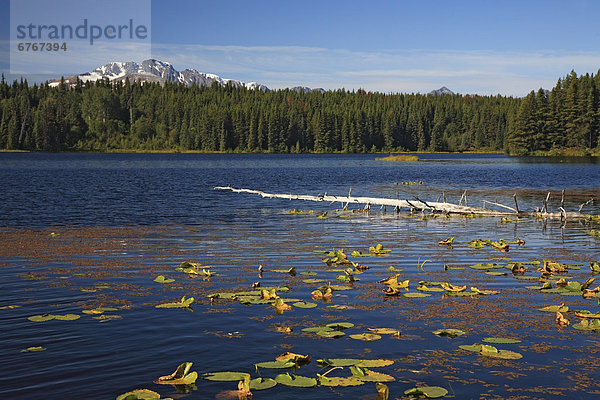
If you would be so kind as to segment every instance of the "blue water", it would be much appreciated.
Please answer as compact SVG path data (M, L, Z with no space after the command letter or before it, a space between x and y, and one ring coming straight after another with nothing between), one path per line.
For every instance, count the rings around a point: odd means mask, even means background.
M5 373L0 376L0 393L3 398L113 398L136 387L157 390L163 397L209 399L237 387L237 382L196 381L196 389L185 395L168 385L155 385L154 379L172 372L182 361L193 361L196 372L239 371L270 378L284 371L253 368L255 363L272 360L286 351L310 355L313 361L295 372L307 377L326 372L315 361L322 358L387 358L395 364L377 370L396 378L388 384L392 398L403 397L403 392L417 384L444 386L456 398L505 398L519 395L534 398L589 398L599 393L600 366L592 351L600 345L600 333L555 327L553 314L535 310L540 307L564 302L574 309L600 310L595 300L541 293L524 288L539 282L492 276L462 267L503 257L516 261L548 259L584 265L568 274L568 279L582 282L590 276L589 261L600 261L600 241L586 232L599 226L579 221L540 221L530 218L503 224L499 218L425 218L379 210L337 218L340 205L271 199L213 190L214 186L228 185L277 193L332 194L364 196L435 200L444 193L448 201L457 202L466 189L470 205L480 206L484 199L512 206L515 193L521 210L534 210L550 191L549 211L557 211L564 188L566 210L574 211L591 197L600 198L600 164L594 159L509 158L502 155L419 154L422 161L405 163L378 162L373 155L26 154L0 153L0 305L20 307L0 309L0 355ZM267 305L248 306L221 300L211 304L206 296L213 292L250 290L250 284L260 281L262 286L289 285L293 290L280 296L310 301L310 293L320 285L301 282L309 276L293 276L271 271L295 266L299 272L314 271L317 277L336 284L339 273L326 266L314 249L366 250L379 243L392 250L389 256L352 259L370 267L348 291L336 291L333 301L311 309L295 308L278 316ZM384 296L377 281L390 275L389 265L404 269L400 278L410 280L412 292L420 280L452 282L501 291L498 295L466 299L446 299L438 293L423 299ZM362 398L376 393L374 382L357 387L300 389L281 386L254 393L254 398L281 399ZM488 336L520 337L522 344L496 346L524 354L521 360L495 360L458 350L460 344L473 344ZM301 332L302 327L349 320L356 325L343 339L325 339ZM473 238L512 240L517 237L527 242L504 253L490 249L472 250L465 245ZM192 279L173 269L186 260L209 265L216 274L210 280ZM400 340L385 334L380 341L366 342L350 339L349 334L365 332L367 327L392 327L403 332ZM194 312L176 309L155 309L156 304L178 300L182 295L196 297ZM101 321L81 311L100 306L119 308L120 319ZM27 317L46 313L82 315L77 321L30 322ZM464 329L468 334L455 339L439 338L430 332L443 326ZM176 281L165 286L152 281L159 273ZM456 237L453 249L438 246L436 241ZM291 335L275 331L279 324L293 327ZM44 346L46 351L21 353L30 346ZM291 209L315 210L314 214L289 214ZM585 206L585 212L600 213L598 204ZM331 218L318 220L315 215L328 209ZM401 185L411 181L422 181L423 185ZM258 276L259 263L267 272ZM526 275L539 276L533 267ZM579 319L569 314L572 325ZM421 271L416 265L427 260Z

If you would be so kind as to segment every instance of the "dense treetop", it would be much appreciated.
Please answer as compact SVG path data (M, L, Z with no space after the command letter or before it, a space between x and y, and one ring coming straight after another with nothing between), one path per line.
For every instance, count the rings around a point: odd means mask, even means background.
M128 80L112 83L108 80L51 87L47 84L30 86L23 80L8 84L3 78L0 84L0 149L46 151L176 150L262 152L356 152L379 151L505 151L515 155L564 148L594 148L598 146L600 77L596 75L578 76L572 71L550 91L533 91L524 98L496 96L395 94L340 90L321 93L288 90L264 91L215 84L210 87L186 86L182 84L133 83Z

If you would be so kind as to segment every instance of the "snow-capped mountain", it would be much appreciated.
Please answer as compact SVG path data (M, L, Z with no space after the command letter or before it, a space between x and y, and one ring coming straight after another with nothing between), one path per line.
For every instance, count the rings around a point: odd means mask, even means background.
M133 62L112 62L97 68L90 72L80 74L67 77L64 80L69 84L75 84L78 77L82 82L93 81L107 78L111 81L119 81L128 78L132 81L153 82L176 82L183 83L187 85L209 86L216 82L223 85L230 83L235 87L239 87L243 86L249 89L269 90L266 86L256 82L245 83L234 79L226 79L214 74L198 72L196 69L186 69L182 71L176 70L170 63L152 59L148 59L141 63ZM57 86L60 80L51 81L49 86Z
M444 86L436 90L432 90L429 94L436 95L454 95L455 93L451 91L451 90Z

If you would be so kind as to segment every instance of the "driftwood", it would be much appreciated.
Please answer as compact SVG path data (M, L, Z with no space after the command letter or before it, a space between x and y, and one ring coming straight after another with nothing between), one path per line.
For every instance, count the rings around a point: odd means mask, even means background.
M214 190L227 190L237 193L243 193L256 194L266 198L277 198L281 199L336 203L340 203L344 208L351 204L364 205L363 208L367 210L373 205L378 205L384 207L388 206L393 207L397 211L403 208L418 211L424 211L428 210L435 213L487 216L514 217L534 217L566 220L567 219L589 219L592 215L581 213L581 209L577 212L566 212L561 205L559 213L548 213L546 207L541 211L530 212L520 211L516 202L516 194L514 195L515 203L515 208L493 202L485 201L483 202L510 210L511 211L504 211L459 205L464 199L466 204L466 192L458 205L446 202L428 202L415 198L414 200L364 197L351 196L351 189L347 196L339 196L324 194L320 194L316 196L310 195L288 194L275 194L249 189L240 189L231 187L216 186Z

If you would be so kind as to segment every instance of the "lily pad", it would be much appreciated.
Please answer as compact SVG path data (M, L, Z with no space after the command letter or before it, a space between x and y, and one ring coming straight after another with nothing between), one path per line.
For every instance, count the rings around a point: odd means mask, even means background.
M364 360L356 359L339 359L333 358L335 359L323 359L317 360L317 364L332 367L345 367L354 366L358 364Z
M477 353L483 356L494 357L492 358L511 359L515 360L517 359L521 359L522 355L519 353L507 350L499 350L493 346L487 345L477 344L472 345L462 345L458 348L465 350Z
M57 320L67 321L71 321L79 319L81 316L77 314L66 314L64 315L56 315L53 317Z
M324 282L324 279L310 278L312 279L306 279L302 280L303 283L310 284L319 283Z
M364 381L361 380L354 376L346 377L331 377L320 375L318 375L318 381L321 386L335 387L339 386L343 387L363 385Z
M160 399L160 394L156 392L146 389L137 389L117 396L116 400L151 400Z
M373 371L366 368L362 368L357 366L350 366L350 370L354 376L363 381L368 382L388 382L393 381L396 379L390 375Z
M164 275L158 275L154 280L154 282L165 284L171 283L175 281L175 279L168 279L163 276Z
M410 298L419 298L432 296L430 294L419 292L408 292L401 294L405 297Z
M51 320L55 318L55 316L51 314L44 314L42 315L37 315L28 317L28 321L29 320L33 322L43 322Z
M447 390L441 387L435 386L426 386L422 387L418 387L410 389L405 391L404 394L408 396L424 396L427 398L440 398L445 396L449 393Z
M398 334L399 332L399 330L398 329L388 328L368 328L367 330L372 333L379 334Z
M548 306L538 309L540 311L549 312L556 313L554 312L559 312L564 313L569 311L569 307L564 305L565 304L559 304L561 305L556 305Z
M305 377L287 373L285 374L280 374L275 377L275 381L280 384L293 387L302 387L307 388L314 387L317 385L317 381L315 378Z
M309 327L301 329L304 332L309 332L316 333L322 331L334 331L333 329L326 327Z
M160 377L153 382L156 384L187 385L191 385L197 380L198 376L197 371L189 372L193 363L189 362L185 362L180 364L172 374Z
M303 271L305 272L301 272L300 275L309 276L314 276L318 275L318 273L311 271Z
M268 378L264 378L261 377L253 379L250 382L250 389L253 390L262 390L269 389L277 385L277 383L274 379Z
M361 334L355 334L349 335L350 338L358 340L369 341L373 341L381 339L381 336L376 334L368 333L363 333Z
M215 372L213 373L206 373L201 376L202 379L213 381L243 381L251 376L247 373L235 372Z
M357 364L355 364L356 366L366 368L370 368L383 367L388 366L393 364L394 362L393 360L381 359L374 359L372 360L362 360Z
M21 353L34 352L39 352L47 350L47 348L40 346L36 346L32 347L29 347L25 349L21 350Z
M353 323L349 322L336 322L334 323L330 323L325 326L330 329L339 330L351 328L355 326Z
M316 303L301 301L299 302L293 303L292 305L299 308L313 308L317 307L317 305Z
M279 369L292 368L296 366L297 365L294 361L286 360L282 360L280 361L271 361L263 362L255 364L255 367L257 367L269 369Z
M443 336L453 338L460 336L465 334L465 332L461 330L452 328L448 328L444 329L440 329L433 331L433 334L440 336Z
M573 328L580 330L600 330L600 320L598 319L590 319L584 318L578 323L573 325Z
M317 332L316 331L317 335L328 338L338 338L344 336L345 334L344 332L332 330L330 331L329 331L322 330Z
M522 341L518 339L509 338L495 337L488 337L490 338L486 338L482 339L482 341L487 343L502 344L512 344L519 343Z
M167 303L161 304L154 306L157 308L189 308L194 301L193 297L186 299L184 295L179 302Z

